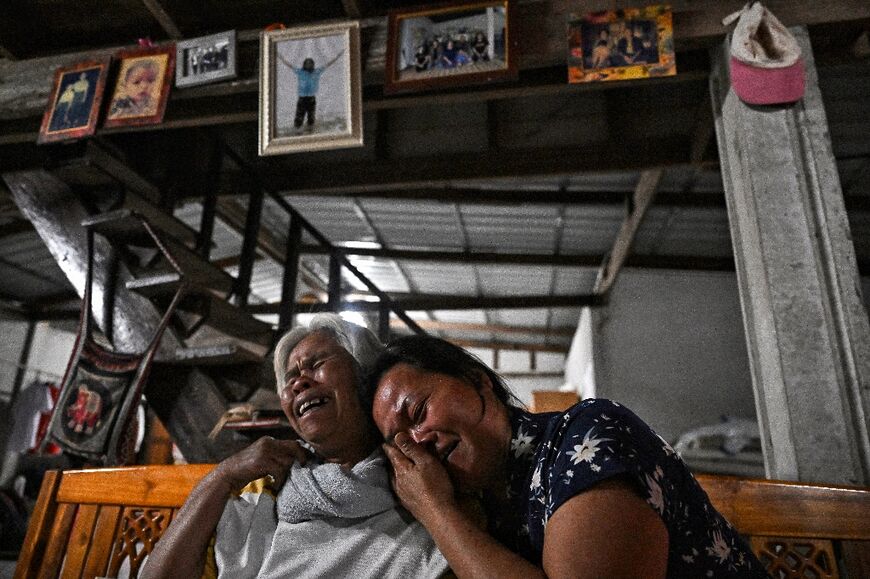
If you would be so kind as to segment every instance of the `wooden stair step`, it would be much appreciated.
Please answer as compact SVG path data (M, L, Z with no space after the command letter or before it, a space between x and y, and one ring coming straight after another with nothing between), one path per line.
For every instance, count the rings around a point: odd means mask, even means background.
M236 338L247 340L257 343L267 343L272 339L272 326L254 317L249 313L229 303L222 298L209 293L201 288L196 288L184 297L178 307L179 310L206 317L204 324L223 333Z
M209 262L180 242L176 238L157 227L149 220L148 221L170 258L164 257L164 262L169 260L168 266L182 274L185 281L208 287L223 295L229 295L235 280L221 268ZM114 243L154 248L158 247L154 239L148 232L140 215L129 209L120 209L90 217L82 222L83 226L88 227L101 234ZM128 289L135 289L141 293L151 295L174 291L175 287L164 286L171 272L167 272L164 265L164 271L156 272L152 275L142 277L128 284Z
M206 346L201 346L176 349L172 363L188 365L220 365L251 362L262 362L263 356L236 343L226 343Z
M230 276L209 280L192 279L185 275L175 272L166 272L137 278L126 283L126 288L149 298L172 296L182 282L186 282L191 286L208 289L194 290L194 293L208 292L218 297L225 298L232 292L233 280Z
M115 244L133 245L140 247L156 247L155 243L138 214L127 208L123 208L94 215L83 220L81 225L102 235Z

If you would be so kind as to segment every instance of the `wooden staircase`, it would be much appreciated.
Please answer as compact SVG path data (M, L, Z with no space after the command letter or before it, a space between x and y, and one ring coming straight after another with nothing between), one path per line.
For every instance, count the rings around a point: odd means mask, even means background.
M271 326L230 303L235 285L234 278L202 257L166 229L178 229L174 218L165 214L157 219L150 219L131 209L125 208L107 212L85 219L82 225L105 237L117 248L124 248L127 264L135 278L125 283L126 288L150 299L159 307L164 307L181 285L185 293L171 327L184 346L176 350L175 361L187 364L219 364L262 361L274 338Z

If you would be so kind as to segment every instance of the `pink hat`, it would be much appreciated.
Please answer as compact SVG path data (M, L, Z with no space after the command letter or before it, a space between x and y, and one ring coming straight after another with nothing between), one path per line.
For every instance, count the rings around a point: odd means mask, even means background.
M741 11L726 18L723 23L727 25L739 16L739 20L732 36L730 52L730 73L732 87L740 99L749 104L758 105L771 105L795 102L803 97L805 86L805 70L800 48L795 39L776 17L759 2L749 4Z

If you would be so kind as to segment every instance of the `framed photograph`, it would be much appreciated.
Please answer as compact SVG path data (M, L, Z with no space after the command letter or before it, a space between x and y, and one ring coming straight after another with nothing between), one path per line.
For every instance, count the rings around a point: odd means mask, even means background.
M78 63L74 65L60 68L56 71L53 86L43 118L37 142L41 144L69 139L75 139L94 134L97 124L110 63L109 59Z
M223 80L235 78L237 74L236 63L236 30L225 32L183 41L178 41L176 45L176 70L175 81L177 87L188 87Z
M569 39L568 74L570 83L639 79L651 77L672 76L676 74L671 7L666 5L656 5L642 8L631 8L614 11L606 11L571 17L568 34Z
M362 131L360 53L359 23L355 21L261 32L259 146L259 155L269 155L361 146L363 142Z
M394 93L403 91L432 89L516 78L518 72L515 45L511 33L512 12L508 0L466 3L435 7L392 11L389 16L384 93Z
M115 57L119 61L118 72L103 127L156 124L162 122L167 102L174 68L175 54L175 46L170 44L162 46L143 48L119 52Z

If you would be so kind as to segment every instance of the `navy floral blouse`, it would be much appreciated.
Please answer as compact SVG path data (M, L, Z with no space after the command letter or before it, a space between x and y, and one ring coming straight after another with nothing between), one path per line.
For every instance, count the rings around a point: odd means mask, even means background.
M540 564L547 521L563 503L599 482L614 476L625 476L634 483L640 494L663 519L669 534L668 577L768 577L764 568L735 530L711 505L707 496L670 445L627 408L608 400L588 399L561 413L532 414L517 408L510 408L512 435L508 465L508 486L506 490L510 507L488 515L492 533L505 545L534 563Z

